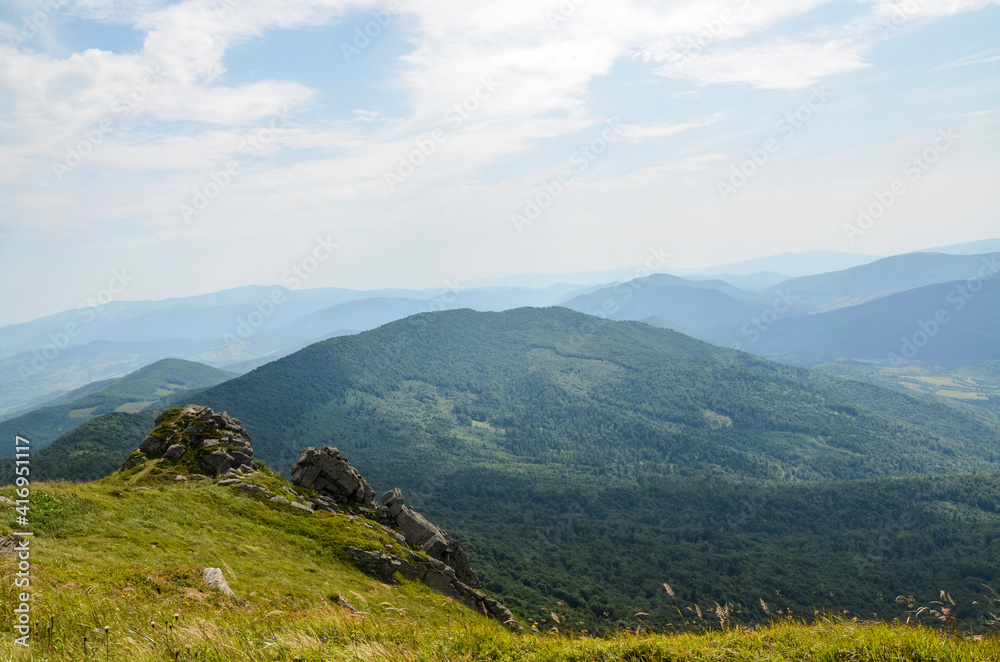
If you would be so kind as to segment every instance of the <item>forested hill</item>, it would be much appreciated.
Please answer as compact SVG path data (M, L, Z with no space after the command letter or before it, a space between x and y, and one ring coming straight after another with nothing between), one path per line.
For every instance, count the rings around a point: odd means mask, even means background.
M856 478L915 472L951 472L998 467L1000 430L992 423L944 405L875 386L832 378L819 372L783 366L642 323L605 321L560 308L523 309L494 314L461 310L413 316L365 333L323 341L202 393L198 401L240 417L253 432L258 455L280 468L287 468L303 445L337 444L380 486L390 478L420 480L432 462L457 460L546 462L577 471L602 473L609 467L657 466L666 471L714 468L727 474L771 479Z

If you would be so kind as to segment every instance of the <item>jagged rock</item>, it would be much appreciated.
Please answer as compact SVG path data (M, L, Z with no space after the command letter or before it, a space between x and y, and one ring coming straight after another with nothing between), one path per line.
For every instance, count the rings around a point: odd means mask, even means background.
M422 581L431 589L453 599L486 616L500 621L513 630L521 630L512 614L505 606L478 590L458 580L453 569L440 561L411 554L409 559L404 559L394 554L348 547L347 551L355 565L365 573L387 583L395 583L395 576L397 572L406 579Z
M419 513L405 505L401 490L397 488L382 495L382 502L386 506L390 518L403 535L407 545L418 545L427 555L444 563L454 569L458 580L475 588L480 588L480 583L461 545L440 528L430 522Z
M234 485L243 481L239 478L229 478L231 479L220 480L217 485L223 486Z
M337 601L337 603L342 607L352 612L357 612L357 611L345 596L339 595Z
M407 579L423 581L428 587L516 630L521 628L506 607L479 590L480 583L461 545L444 531L405 504L401 491L396 488L382 496L384 507L377 506L372 489L336 448L326 446L321 449L307 448L300 453L290 472L294 484L315 489L321 495L309 502L313 509L339 512L337 506L349 507L361 515L348 514L348 525L357 522L374 530L381 529L396 540L404 550L397 555L390 544L385 552L348 547L346 552L357 567L371 576L388 583L393 583L397 574ZM418 554L406 549L406 545L418 546L422 553ZM304 507L293 501L291 507Z
M252 443L243 424L225 413L217 413L207 407L188 405L178 413L176 409L169 410L156 419L156 427L122 465L123 472L147 460L160 458L187 467L189 474L217 476L233 470L252 471L253 454ZM192 456L198 472L192 471L189 463Z
M262 494L267 495L268 491L262 487L255 485L245 483L241 483L235 486L238 489L245 492Z
M322 495L330 497L340 504L357 504L377 510L374 491L370 486L340 453L338 449L326 446L321 449L310 447L301 451L290 471L293 484L314 488Z
M176 482L187 482L187 477L182 475L178 475L174 478Z
M285 504L290 504L289 500L283 496L278 495L270 497L269 501L277 502Z
M171 460L176 460L181 458L186 452L186 447L180 444L173 444L166 449L163 456L164 457Z
M293 508L310 514L314 512L311 508L298 502L292 501L288 505Z
M314 510L321 510L332 513L340 513L341 511L336 507L336 503L334 500L327 497L321 496L309 502Z
M375 551L362 550L352 546L347 548L348 553L355 565L367 574L388 583L393 583L393 577L402 565L402 560L395 556Z
M205 568L202 574L202 578L205 583L211 587L216 588L226 595L233 596L234 593L229 586L220 568Z

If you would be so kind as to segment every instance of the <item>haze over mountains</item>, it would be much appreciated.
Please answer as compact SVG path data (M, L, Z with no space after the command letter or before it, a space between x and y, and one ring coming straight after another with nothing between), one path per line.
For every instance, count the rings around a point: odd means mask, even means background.
M689 333L715 343L798 363L842 359L884 359L901 350L903 334L919 331L916 325L932 317L943 304L941 292L923 287L973 279L987 291L973 307L982 313L957 316L923 356L936 359L992 358L993 322L990 287L999 254L967 254L974 250L996 246L995 240L941 249L950 252L916 253L886 258L819 252L797 255L786 254L717 268L721 275L648 273L645 269L618 270L619 283L607 284L613 272L563 275L578 282L557 282L558 277L525 276L467 287L457 282L437 291L393 290L359 291L330 288L291 290L280 287L249 286L207 295L152 302L113 301L98 308L68 311L29 322L0 328L0 420L34 409L76 387L121 376L166 357L190 360L241 373L326 338L367 330L421 312L462 308L493 312L525 306L561 306L610 319L639 320ZM881 333L858 338L866 319L879 320ZM812 274L831 266L847 266L843 269ZM840 310L854 311L825 317L826 313Z

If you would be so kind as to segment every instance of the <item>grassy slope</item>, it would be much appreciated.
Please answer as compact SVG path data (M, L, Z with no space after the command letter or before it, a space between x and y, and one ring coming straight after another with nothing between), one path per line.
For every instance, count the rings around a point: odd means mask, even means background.
M385 536L343 516L294 514L284 507L208 483L152 484L149 491L132 491L139 476L127 478L117 476L84 485L42 484L34 487L32 557L34 579L32 651L35 660L202 661L463 660L994 660L1000 658L1000 640L953 638L924 628L823 622L810 626L785 622L759 629L664 636L623 632L606 640L573 635L563 626L543 634L516 635L415 583L388 586L362 575L341 558L345 544L375 548L390 542ZM222 567L237 597L228 598L205 587L198 578L201 567ZM28 653L14 645L10 618L0 621L0 654L5 659L28 659ZM11 586L12 560L0 560L3 586ZM11 614L11 592L0 592L0 610ZM355 614L334 602L341 595L359 611Z
M343 556L346 545L377 550L395 542L383 532L368 528L361 519L349 524L347 515L299 514L288 507L206 482L184 484L158 483L116 475L97 482L79 485L52 483L35 486L32 497L32 560L36 583L33 610L36 626L36 649L53 659L85 660L83 636L104 660L104 625L113 628L107 640L115 660L174 659L165 653L189 644L198 649L259 651L262 657L221 659L288 659L284 655L318 646L324 637L334 644L349 644L363 631L366 641L378 640L380 631L392 630L398 637L445 627L462 627L481 620L484 631L503 629L416 583L387 586L360 573ZM203 586L199 572L205 567L221 567L237 597L227 598ZM0 650L15 651L10 619L2 620ZM12 586L13 560L2 559L3 586ZM342 595L364 614L355 616L335 602ZM11 593L3 591L0 610L11 614ZM14 525L14 509L4 509L4 524ZM132 490L137 481L153 487L149 490ZM3 491L13 498L12 488Z

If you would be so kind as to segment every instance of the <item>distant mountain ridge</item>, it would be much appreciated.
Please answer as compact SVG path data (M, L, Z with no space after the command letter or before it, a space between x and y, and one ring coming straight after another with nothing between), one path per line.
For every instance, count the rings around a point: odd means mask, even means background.
M982 289L975 293L968 289L969 280L930 285L894 294L866 303L819 314L780 319L747 348L760 355L799 354L817 361L846 357L879 360L891 365L901 365L911 360L947 361L958 360L974 361L1000 359L1000 274L992 281L982 281ZM704 334L707 338L722 341L737 336L736 328L720 328Z
M68 311L29 322L0 328L0 417L28 412L84 384L119 377L162 358L179 358L237 371L247 371L320 340L366 330L419 312L461 308L495 312L519 307L559 305L620 320L658 318L721 344L757 351L752 338L778 320L858 305L901 291L962 278L976 265L976 256L940 253L916 253L886 258L819 252L780 255L736 265L722 265L715 276L708 270L676 270L688 278L662 272L634 279L645 272L634 269L591 273L593 280L580 275L581 281L620 278L618 282L576 285L566 282L513 278L502 284L467 286L455 282L440 290L353 290L329 288L291 290L280 287L249 286L217 293L151 302L113 301L99 308ZM994 245L988 241L942 249L958 253ZM778 268L811 275L783 280ZM823 269L846 265L856 265L836 272ZM753 320L769 317L763 325ZM794 296L794 306L784 301Z

